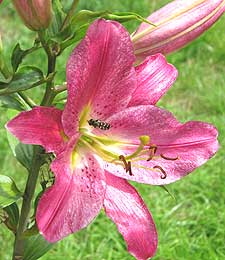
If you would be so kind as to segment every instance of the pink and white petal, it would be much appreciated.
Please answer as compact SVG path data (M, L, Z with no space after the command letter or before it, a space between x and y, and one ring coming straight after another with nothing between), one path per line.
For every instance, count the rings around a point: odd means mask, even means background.
M111 124L110 134L116 138L126 140L132 144L131 146L127 145L123 145L121 152L124 155L130 154L136 150L138 145L138 137L142 135L149 135L151 139L149 144L154 144L158 147L155 159L147 161L149 155L141 156L143 158L132 163L132 175L127 174L121 165L116 166L110 163L105 164L105 169L109 171L117 176L134 181L156 185L161 185L170 183L180 179L204 163L214 155L218 149L217 130L213 125L207 123L194 121L188 122L184 124L179 123L171 113L165 110L152 106L140 106L129 108L106 120ZM166 178L160 169L153 169L154 166L160 166L166 173ZM168 158L172 159L178 157L178 160L168 160L161 157L161 154Z
M154 55L147 57L143 63L136 67L137 79L137 84L138 84L137 88L133 94L131 99L128 106L147 105L155 105L158 101L166 92L173 84L177 77L178 73L175 67L167 62L165 58L162 54L159 53Z
M157 248L158 240L156 228L152 217L149 211L141 197L138 193L134 187L133 187L125 180L112 175L112 174L106 172L106 179L107 185L105 198L104 203L104 207L107 215L117 226L119 231L123 236L128 246L128 250L136 259L141 260L146 260L151 257L155 254Z
M27 144L42 145L46 150L46 152L53 152L58 153L62 150L65 145L65 142L63 136L63 127L61 121L62 111L56 108L52 107L36 107L29 111L22 112L14 118L7 123L6 128L22 142Z
M91 108L91 113L90 117L103 120L114 113L121 110L127 106L133 92L136 88L136 75L133 66L135 58L133 52L133 48L129 34L122 25L116 22L99 19L92 24L89 28L86 36L74 50L69 59L67 67L68 100L63 115L63 124L67 135L72 136L77 130L79 123L79 116L82 110L89 104Z
M77 168L73 168L71 158L71 151L62 154L52 163L51 168L55 175L56 179L54 185L47 190L41 198L38 205L36 216L38 228L48 242L55 242L87 226L96 216L102 208L105 192L105 177L104 172L96 158L90 154L86 154L86 158L82 155L79 162L75 162Z

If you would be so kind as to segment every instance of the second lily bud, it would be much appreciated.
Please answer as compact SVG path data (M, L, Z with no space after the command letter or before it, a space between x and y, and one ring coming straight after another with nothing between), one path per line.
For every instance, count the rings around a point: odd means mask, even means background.
M51 13L52 5L51 0L13 0L13 3L17 11L24 23L28 28L32 30L37 31L47 28L49 26L51 19Z
M147 19L157 25L155 27L145 23L142 23L135 33L133 34L132 39L134 46L136 56L139 62L145 59L146 56L159 52L167 54L180 48L192 41L200 35L212 25L213 25L218 18L225 12L225 0L191 0L187 1L179 0L175 0L152 14Z

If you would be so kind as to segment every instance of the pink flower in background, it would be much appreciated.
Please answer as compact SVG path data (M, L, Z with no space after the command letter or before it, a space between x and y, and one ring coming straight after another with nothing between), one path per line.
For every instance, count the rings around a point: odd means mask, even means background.
M201 165L214 155L218 148L217 137L217 130L210 124L198 122L179 123L170 112L156 107L156 103L176 79L177 71L172 65L168 64L160 53L149 57L142 64L135 68L133 66L135 59L132 43L129 34L119 23L100 19L94 22L90 27L86 36L74 50L69 59L67 67L68 99L64 111L51 107L36 107L30 111L21 113L7 124L7 129L25 143L42 145L49 152L54 152L56 157L51 166L56 178L54 185L46 190L39 202L36 218L39 230L49 242L56 242L64 237L85 227L92 221L103 207L108 217L114 221L126 242L130 253L140 260L145 260L154 255L157 247L157 232L151 215L137 191L126 180L133 180L138 182L159 185L170 183L180 179Z
M51 13L52 4L51 0L13 0L13 3L18 13L26 26L32 30L36 31L44 29L48 27L50 23L52 14Z
M164 54L177 50L192 41L214 24L225 11L225 0L191 0L187 1L181 0L175 0L152 14L147 18L157 26L155 27L145 23L142 23L135 33L133 34L132 39L135 51L138 61L144 60L148 56L160 52Z

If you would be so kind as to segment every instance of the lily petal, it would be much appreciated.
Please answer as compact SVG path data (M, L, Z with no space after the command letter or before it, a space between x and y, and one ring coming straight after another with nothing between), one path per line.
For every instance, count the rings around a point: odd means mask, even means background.
M61 121L62 111L56 108L52 107L36 107L29 111L22 112L17 116L7 123L6 128L22 142L28 144L42 145L46 150L46 152L55 152L56 154L60 152L65 144L63 137L63 129Z
M105 169L120 177L140 182L156 185L161 185L173 182L183 177L204 163L214 155L218 149L217 132L216 128L212 125L206 123L194 121L188 122L184 124L179 123L171 113L167 111L154 106L142 106L132 107L118 113L106 120L111 124L110 135L116 138L126 140L121 152L125 155L130 154L136 150L138 145L138 138L143 135L150 135L150 142L146 149L152 144L156 144L158 148L156 155L151 161L146 161L150 155L146 154L132 164L132 175L127 174L121 165L116 166L110 163L106 164ZM162 178L162 171L159 169L153 169L154 166L161 166L166 173L166 178ZM160 156L162 154L168 158L179 158L176 160L167 160Z
M91 154L87 154L86 157L82 156L79 162L75 161L76 167L72 166L71 157L71 150L72 147L70 147L53 161L51 168L56 177L55 184L47 190L41 198L38 205L36 216L38 228L48 242L55 242L70 234L75 232L87 226L96 216L102 207L105 193L105 178L104 173L95 157Z
M149 211L144 202L134 187L131 186L126 180L116 177L109 173L106 173L107 186L104 204L105 211L109 218L113 220L116 224L120 233L122 234L126 242L128 247L128 251L139 260L146 260L154 255L156 251L158 242L157 233L155 225L152 217Z
M133 94L129 104L129 106L146 105L155 105L158 101L166 92L172 85L176 79L178 74L176 68L172 65L168 63L163 55L158 53L158 54L147 57L143 63L136 67L137 79L138 84L137 88Z
M150 26L146 23L142 23L138 29L133 35L134 48L138 61L144 60L148 56L159 52L165 54L175 51L189 43L199 36L216 22L225 10L225 0L191 0L187 1L179 0L175 0L153 13L147 18L156 25L156 27Z
M68 61L67 68L68 100L63 115L63 124L67 135L71 136L77 131L79 124L79 116L81 112L85 107L90 106L91 113L90 117L103 120L114 113L121 110L127 106L133 92L136 88L136 77L133 65L135 58L133 54L133 49L129 34L119 23L100 19L92 24L89 28L86 36L74 50Z

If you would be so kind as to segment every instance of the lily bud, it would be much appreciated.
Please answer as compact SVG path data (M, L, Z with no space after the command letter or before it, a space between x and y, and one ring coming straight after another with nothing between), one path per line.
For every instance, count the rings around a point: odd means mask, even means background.
M195 39L216 22L216 20L225 12L225 0L191 0L187 1L181 0L175 0L152 14L147 19L156 25L155 27L146 23L142 23L135 33L132 36L132 41L134 45L135 53L138 61L142 61L147 56L160 52L166 54L177 50Z
M51 9L52 7L51 0L13 0L14 5L18 13L26 26L30 29L36 31L47 28L49 26L51 19Z

